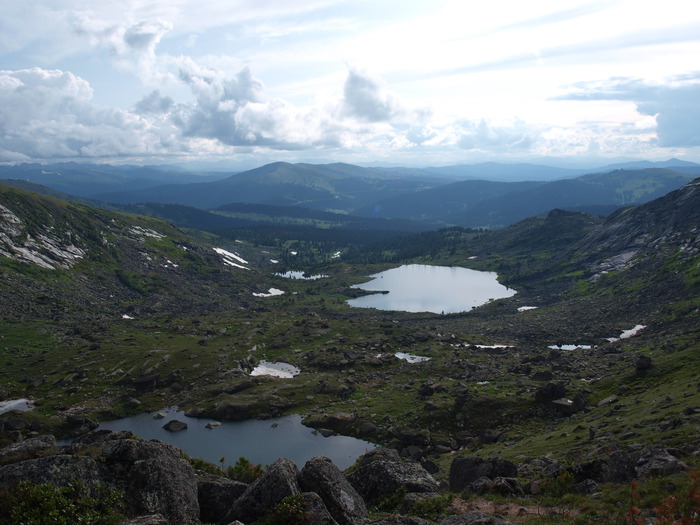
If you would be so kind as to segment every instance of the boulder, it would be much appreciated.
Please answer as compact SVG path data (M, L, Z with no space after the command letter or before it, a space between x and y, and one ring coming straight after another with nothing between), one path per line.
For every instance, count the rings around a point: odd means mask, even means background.
M566 394L566 389L564 385L559 383L549 383L544 386L539 388L535 391L534 396L535 400L539 402L550 401L557 399L563 398Z
M492 492L494 489L494 482L490 478L483 476L474 481L468 485L468 491L480 495Z
M125 505L131 515L140 515L160 513L173 523L184 524L199 524L199 508L197 483L194 471L190 464L180 457L180 449L157 441L147 441L128 439L105 441L100 445L106 467L117 488L123 490Z
M518 474L518 469L516 465L510 461L502 458L494 458L484 459L479 457L473 456L468 457L458 456L451 463L449 477L449 486L451 491L457 492L463 490L480 478L486 477L492 480L497 477L515 478Z
M232 505L224 521L225 524L236 519L246 523L255 521L288 496L292 496L302 493L297 480L300 471L290 459L280 458L271 464L263 475L255 480Z
M85 449L86 447L100 445L105 442L121 439L135 439L135 436L129 431L121 431L117 432L109 430L101 430L99 431L89 432L76 437L71 444L66 447L72 453L79 450Z
M176 420L172 420L163 425L164 429L171 432L176 432L184 430L188 427L187 423Z
M198 494L198 499L200 510L200 518L202 522L222 524L227 523L224 519L231 506L232 502L236 501L245 491L248 485L239 481L232 480L224 477L214 475L201 471L196 471Z
M514 495L521 496L525 494L525 492L523 488L516 478L510 477L497 477L493 480L494 486L493 491L499 494L510 496Z
M348 480L366 502L371 502L393 493L400 489L404 489L408 492L427 493L437 492L439 488L438 484L434 479L419 463L409 460L402 460L394 449L377 448L361 457L356 469L347 476Z
M572 486L572 492L580 494L592 494L598 491L599 487L598 483L591 479L588 479L581 482L577 483Z
M652 368L652 361L650 357L644 355L640 355L636 361L635 365L636 371L642 372L648 370Z
M562 472L562 466L560 462L554 459L546 457L539 457L535 458L529 458L518 466L518 476L526 478L530 478L538 476L543 476L552 478L559 476Z
M499 432L491 429L482 429L479 434L479 440L480 444L490 444L498 442L502 437L504 435L503 432Z
M56 440L54 436L50 435L46 435L26 439L10 445L0 450L0 458L6 458L4 462L8 462L7 459L14 457L23 460L36 458L39 454L46 455L46 452L56 448Z
M60 487L64 487L74 483L80 483L87 496L99 486L109 479L105 466L88 456L55 455L17 462L0 467L0 487L6 487L13 486L25 480L38 484L48 483Z
M538 371L533 374L532 376L532 380L539 381L551 381L553 378L553 374L551 371L547 370L541 370L543 371Z
M306 492L301 495L303 499L303 512L301 517L295 521L295 524L302 525L338 525L329 512L322 499L316 492Z
M640 453L620 449L612 452L606 456L581 463L572 467L571 470L577 483L589 479L593 480L599 483L606 482L626 482L632 480L635 476L635 466L639 459Z
M687 470L688 466L671 454L663 447L649 447L643 450L635 468L637 476L645 478L669 475Z
M306 492L313 492L319 495L328 510L338 524L343 525L358 525L366 523L368 519L367 509L362 498L329 458L323 457L316 457L309 460L301 471L298 479L301 489Z
M496 516L479 512L471 511L462 514L448 517L439 522L439 525L512 525L512 523Z

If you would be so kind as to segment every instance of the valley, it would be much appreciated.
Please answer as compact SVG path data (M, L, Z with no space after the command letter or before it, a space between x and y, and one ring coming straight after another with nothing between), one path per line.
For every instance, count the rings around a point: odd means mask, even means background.
M618 447L664 445L697 466L700 378L698 338L700 298L700 186L697 180L647 203L621 209L606 218L558 209L490 231L458 226L426 231L349 229L333 238L333 227L308 230L270 226L267 237L254 232L258 226L221 224L204 229L62 200L0 185L0 295L2 322L0 326L0 399L30 398L33 410L0 414L2 444L34 433L78 437L99 422L175 406L206 420L233 421L301 414L305 425L330 433L352 436L388 447L435 470L435 477L446 482L453 457L474 454L511 460L544 457L570 463L599 457ZM346 300L364 293L353 287L373 274L402 264L454 266L498 273L499 282L518 292L463 313L435 314L352 308ZM288 363L301 371L292 378L250 375L261 360ZM326 276L315 280L289 279L277 275L291 269ZM430 358L416 363L396 357L397 352Z

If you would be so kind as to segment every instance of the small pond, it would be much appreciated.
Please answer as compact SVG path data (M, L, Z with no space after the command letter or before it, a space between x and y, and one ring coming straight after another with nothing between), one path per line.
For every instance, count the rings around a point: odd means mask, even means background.
M169 443L181 449L188 455L220 465L220 458L225 457L225 465L233 464L242 456L257 464L268 465L282 457L289 458L301 468L309 458L327 455L340 470L352 465L359 456L376 447L373 443L346 436L334 436L324 437L319 433L301 424L301 415L291 415L273 419L224 422L211 429L205 427L212 420L189 417L173 408L163 411L165 418L156 419L148 413L101 423L97 430L107 429L115 431L128 430L143 439L155 439ZM178 432L170 432L162 428L164 424L174 419L187 423L188 428Z
M484 304L491 300L513 296L517 292L498 283L496 272L484 272L458 267L449 267L413 264L403 266L372 275L373 281L353 286L363 290L389 293L377 293L349 300L348 304L354 307L375 308L381 310L388 310L414 312L453 313L468 311Z

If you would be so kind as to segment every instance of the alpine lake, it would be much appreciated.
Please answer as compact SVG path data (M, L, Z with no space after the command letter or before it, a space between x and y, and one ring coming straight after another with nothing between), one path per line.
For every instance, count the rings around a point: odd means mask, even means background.
M241 455L254 463L266 465L281 457L289 458L301 467L309 459L315 456L327 456L341 469L351 466L359 456L376 447L373 443L346 436L333 435L327 437L301 423L302 416L290 415L275 419L209 423L205 420L185 416L174 407L155 414L142 414L102 423L97 430L128 430L145 439L157 439L181 448L186 454L217 464L233 464ZM411 264L388 270L370 276L372 280L354 287L374 293L347 301L350 306L383 310L413 312L429 312L443 314L468 311L493 300L512 296L517 292L498 283L496 273L471 270L465 268ZM162 426L174 419L187 423L187 429L175 432L166 430Z

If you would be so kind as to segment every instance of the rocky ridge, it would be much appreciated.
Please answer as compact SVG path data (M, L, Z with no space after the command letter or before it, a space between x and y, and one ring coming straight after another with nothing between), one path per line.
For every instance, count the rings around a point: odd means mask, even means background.
M129 523L197 524L202 522L222 524L282 523L344 525L362 525L372 523L384 525L434 523L442 525L489 523L508 523L502 517L469 510L464 498L487 494L524 499L540 495L568 474L571 484L566 490L587 494L595 492L602 483L644 480L686 472L689 466L680 458L700 452L700 444L689 445L683 450L652 446L623 447L597 452L597 457L568 465L546 458L530 458L519 465L505 459L474 456L457 456L452 460L446 480L440 483L417 462L402 458L392 449L376 449L363 456L344 474L328 458L316 457L308 461L300 471L292 461L281 458L270 465L262 476L247 484L194 468L179 449L158 441L142 441L127 432L103 431L82 435L69 445L58 445L52 435L31 437L0 449L0 490L11 491L20 481L64 487L80 486L78 498L114 490L119 494L121 511ZM425 513L429 501L442 503L431 512ZM458 502L445 498L446 491L457 496ZM387 500L395 502L387 509Z

